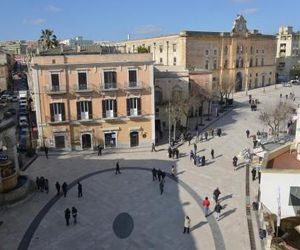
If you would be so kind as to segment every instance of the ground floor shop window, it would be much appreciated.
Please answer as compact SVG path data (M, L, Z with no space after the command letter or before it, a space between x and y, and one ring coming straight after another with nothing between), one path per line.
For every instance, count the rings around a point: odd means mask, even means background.
M57 148L65 148L65 136L63 135L56 135L54 136L55 146Z
M107 133L103 134L105 135L105 147L108 148L112 148L116 147L116 132L109 132L111 133Z
M91 134L83 134L81 135L82 149L90 149L92 146L92 141Z

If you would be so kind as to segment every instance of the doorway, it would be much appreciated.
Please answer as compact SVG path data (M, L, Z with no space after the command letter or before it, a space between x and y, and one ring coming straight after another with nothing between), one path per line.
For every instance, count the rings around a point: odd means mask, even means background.
M235 87L235 91L237 92L242 90L243 84L243 79L241 71L240 73L239 71L236 75Z
M115 148L116 146L116 132L109 132L104 134L105 140L105 148Z
M55 148L60 148L58 149L65 148L65 136L63 135L55 135L54 138L55 144Z
M81 137L82 148L83 150L87 149L91 149L92 145L91 136L91 134L82 134Z
M139 136L138 132L134 131L132 132L130 132L130 147L135 147L139 146Z

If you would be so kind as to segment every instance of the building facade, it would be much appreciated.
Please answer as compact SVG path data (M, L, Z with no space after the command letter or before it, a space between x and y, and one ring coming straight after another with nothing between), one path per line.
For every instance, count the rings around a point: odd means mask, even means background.
M6 90L10 88L12 79L12 75L13 63L14 61L12 57L9 53L2 51L0 51L0 91Z
M64 53L51 54L50 52L33 58L31 62L38 130L40 147L45 144L50 147L68 149L91 149L100 144L107 148L122 148L150 146L155 138L153 67L152 54L114 54L84 53L77 50Z
M215 32L185 31L172 35L136 40L131 40L124 42L126 51L130 53L135 53L140 46L145 47L149 52L153 53L153 58L156 64L160 65L171 66L178 65L190 70L201 69L212 71L213 81L213 87L224 84L224 82L232 84L235 91L250 89L263 86L270 85L275 83L275 74L276 66L275 62L276 50L276 36L260 34L257 30L251 31L247 29L246 21L240 14L235 20L234 25L231 32Z
M280 27L277 36L277 46L276 59L278 79L280 81L286 81L300 77L300 36L300 32L293 32L293 27ZM298 69L298 74L297 72Z

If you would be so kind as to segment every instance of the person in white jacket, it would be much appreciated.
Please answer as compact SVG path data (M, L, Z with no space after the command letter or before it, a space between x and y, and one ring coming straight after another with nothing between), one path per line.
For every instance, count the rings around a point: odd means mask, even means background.
M191 221L189 217L187 216L185 216L184 223L184 229L183 233L187 233L186 232L189 234L190 229L190 225Z

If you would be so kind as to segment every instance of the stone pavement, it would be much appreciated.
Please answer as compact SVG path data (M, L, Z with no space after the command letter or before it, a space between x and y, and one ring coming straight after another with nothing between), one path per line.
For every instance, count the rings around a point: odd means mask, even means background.
M211 138L205 142L198 143L199 154L206 157L208 165L195 168L187 155L192 148L185 144L179 148L182 157L178 160L167 159L166 145L159 147L160 151L152 154L148 149L131 150L108 154L97 157L96 153L86 152L73 152L57 155L50 155L49 161L42 155L24 172L33 178L43 176L49 179L50 187L49 194L37 192L31 199L20 205L0 211L0 221L4 221L0 228L0 249L26 249L26 242L30 249L99 249L240 249L250 250L250 245L246 213L245 181L246 175L245 168L241 166L238 171L233 171L231 158L243 148L252 146L251 140L246 138L245 130L249 129L252 133L266 128L258 121L259 112L251 112L248 103L248 97L243 92L233 95L238 104L235 109L217 121L213 126L222 128L224 136ZM220 221L216 221L213 214L205 218L200 202L206 195L212 200L212 192L217 186L221 191L221 203L225 208ZM113 223L118 214L126 212L132 217L134 225L132 233L125 239L119 239L113 231ZM179 182L167 177L163 195L159 194L158 183L153 183L151 173L146 170L155 167L170 172L171 164L176 164ZM83 198L77 199L77 185L70 189L67 198L55 197L54 185L56 181L76 184L77 178L83 178ZM259 107L279 97L279 93L289 93L293 89L280 87L274 91L274 86L266 89L265 93L260 89L248 91L256 98L260 99L262 103ZM64 209L76 206L79 212L77 224L66 227L64 219ZM182 234L184 217L186 214L191 218L191 235ZM260 249L257 226L254 220L253 224L255 237L256 249ZM122 175L115 175L113 171L117 160L119 159ZM215 150L215 159L211 159L210 154L211 147ZM255 188L251 187L251 200L254 196ZM294 92L300 92L295 86ZM211 201L212 209L215 203Z

